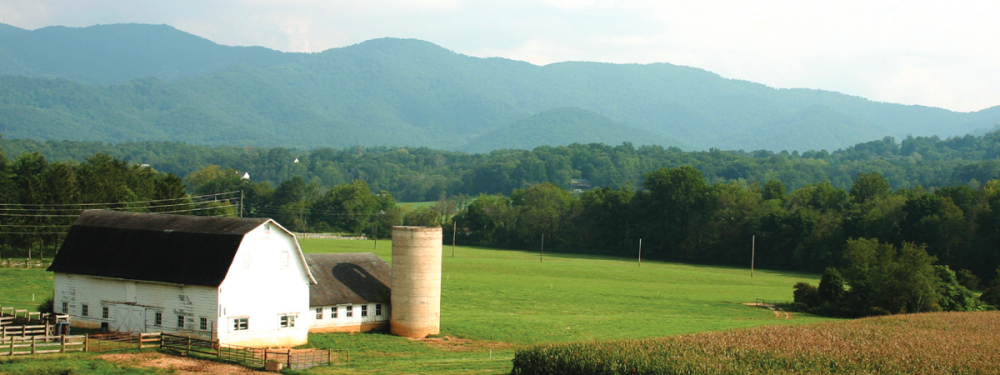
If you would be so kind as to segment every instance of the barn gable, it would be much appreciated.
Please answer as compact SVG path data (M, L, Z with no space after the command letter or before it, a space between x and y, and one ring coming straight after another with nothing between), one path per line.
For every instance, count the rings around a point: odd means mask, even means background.
M83 212L73 225L48 271L95 276L167 283L216 287L224 280L245 234L271 219L245 219L117 212L92 210Z

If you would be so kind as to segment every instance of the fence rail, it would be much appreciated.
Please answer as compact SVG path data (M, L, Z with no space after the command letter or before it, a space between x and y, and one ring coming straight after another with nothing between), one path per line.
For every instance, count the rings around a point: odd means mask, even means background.
M288 368L298 370L340 362L349 363L350 359L348 350L292 349L261 349L219 343L214 341L164 333L137 333L114 333L83 335L44 336L40 335L23 337L18 336L0 337L0 356L76 352L100 352L152 348L160 348L187 355L194 353L212 357L228 362L250 367L260 368L269 362L279 362Z
M332 363L334 350L304 349L266 349L252 348L228 344L223 344L213 341L163 333L160 336L160 347L188 355L194 353L216 357L221 360L250 367L264 367L267 362L278 362L291 369L305 369L321 365L328 365ZM349 354L346 350L342 351L338 350L338 363L342 357L341 353L346 353L345 357L349 362Z
M786 307L790 310L795 310L796 306L794 301L780 300L774 300L762 299L758 298L755 303L759 306L772 306L777 307L779 306Z
M76 352L86 351L87 336L81 335L71 336L69 335L61 336L44 336L14 337L0 338L0 356L8 356L38 354Z
M160 348L160 333L107 333L88 335L88 339L87 352L101 352L136 349L153 348Z
M35 260L23 259L2 259L0 262L0 268L47 268L51 265L52 261L50 259L46 260L41 260L33 259Z

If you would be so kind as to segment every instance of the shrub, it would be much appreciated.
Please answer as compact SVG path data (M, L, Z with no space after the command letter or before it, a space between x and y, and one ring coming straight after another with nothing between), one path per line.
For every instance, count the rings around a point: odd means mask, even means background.
M818 289L818 297L823 303L838 304L842 302L845 294L844 280L838 271L832 267L827 267L821 278Z
M798 282L793 286L794 292L793 290L794 302L797 304L803 304L814 308L820 304L819 296L817 288L806 282Z
M985 303L994 307L1000 307L1000 286L994 286L987 289L978 297L981 302Z
M37 306L37 311L43 313L50 313L54 312L54 298L50 297Z
M969 270L964 269L957 272L956 275L959 284L966 288L970 290L978 290L981 285L981 279Z

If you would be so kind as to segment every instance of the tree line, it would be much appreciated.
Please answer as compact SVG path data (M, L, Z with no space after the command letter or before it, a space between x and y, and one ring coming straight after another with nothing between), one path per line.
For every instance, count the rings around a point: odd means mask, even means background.
M546 250L605 254L636 258L642 239L642 257L680 262L750 266L752 241L756 241L756 265L761 268L821 272L828 267L849 266L844 247L850 240L872 239L901 249L914 243L940 264L959 271L962 279L983 278L992 281L1000 261L1000 195L1000 180L990 180L977 189L966 185L945 186L931 191L921 187L893 189L887 178L876 172L858 174L848 190L835 187L828 181L817 182L789 191L780 180L770 180L763 184L738 181L709 184L695 167L659 168L644 174L641 186L616 188L600 187L577 196L549 182L514 191L509 197L502 194L480 194L453 218L458 227L457 238L460 244L538 249L544 235Z
M208 166L216 165L250 174L251 181L268 183L274 187L295 176L324 190L356 180L363 180L375 191L388 191L402 202L434 201L447 196L510 193L546 182L571 190L573 178L589 180L592 186L619 188L642 185L644 173L664 167L674 168L687 165L695 167L709 183L761 183L776 179L793 191L826 179L835 188L848 189L858 174L876 172L885 177L894 188L933 188L967 184L975 188L1000 175L1000 130L980 136L967 136L942 139L935 137L908 137L899 142L890 137L835 151L777 152L762 150L746 152L716 150L686 152L679 149L650 146L583 144L553 147L545 146L529 150L499 150L484 154L469 154L425 148L381 147L320 148L311 150L247 147L208 147L175 142L132 142L113 144L99 142L57 141L40 142L22 139L0 139L0 144L14 155L37 151L51 160L63 162L80 161L99 152L133 164L148 164L159 171L185 176Z
M159 172L147 166L131 164L105 154L95 154L79 162L51 162L38 152L24 152L11 161L0 147L0 258L21 257L31 258L44 257L44 249L56 249L75 219L84 209L107 209L134 212L152 212L206 215L235 215L233 200L234 194L213 194L207 197L192 196L187 193L184 181L174 174Z

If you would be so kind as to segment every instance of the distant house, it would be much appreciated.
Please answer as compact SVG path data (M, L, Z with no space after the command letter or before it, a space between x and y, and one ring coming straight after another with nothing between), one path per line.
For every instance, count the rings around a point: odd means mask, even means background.
M48 271L54 272L54 306L57 312L71 314L74 326L101 328L116 332L170 332L217 340L221 343L258 347L302 345L308 341L310 286L316 283L293 234L271 219L246 219L130 213L107 211L85 211L74 223Z
M580 192L592 189L591 181L587 179L571 179L571 190L575 192Z
M305 259L317 282L310 286L310 306L312 318L309 328L311 332L362 332L371 330L388 328L390 308L391 269L387 262L372 253L330 253L326 254L306 254Z

